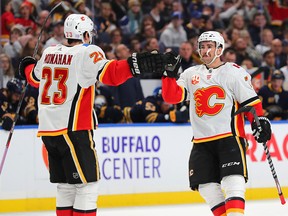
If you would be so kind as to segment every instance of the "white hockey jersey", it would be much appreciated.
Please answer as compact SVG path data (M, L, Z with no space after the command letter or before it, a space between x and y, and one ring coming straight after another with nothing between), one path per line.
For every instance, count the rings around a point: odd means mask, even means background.
M39 117L39 125L38 136L53 136L66 133L69 130L73 131L78 130L87 130L94 129L97 125L97 119L93 108L94 104L95 84L97 79L99 79L98 75L108 61L100 47L93 45L80 44L72 47L68 47L63 45L58 45L45 49L41 58L37 63L31 76L36 80L40 82L39 89L38 105L39 109L38 115Z
M188 91L187 100L190 100L190 116L194 137L193 142L196 143L204 142L235 135L245 137L244 126L244 120L243 115L235 116L234 118L234 112L238 109L239 105L252 105L260 102L258 97L252 86L250 75L241 67L233 63L225 63L222 65L213 69L209 69L204 65L195 66L189 68L182 73L177 81L178 85L183 87Z

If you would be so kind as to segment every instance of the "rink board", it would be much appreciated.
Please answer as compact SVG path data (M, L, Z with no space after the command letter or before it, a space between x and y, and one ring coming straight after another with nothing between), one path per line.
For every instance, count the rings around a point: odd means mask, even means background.
M192 127L188 124L128 124L110 125L102 125L95 131L94 138L100 163L101 173L99 207L133 206L167 204L179 204L204 202L198 193L189 190L188 173L188 160L191 149ZM33 127L19 127L15 129L2 174L0 178L0 212L19 211L51 210L55 208L56 185L49 182L46 153L40 138L36 138L37 128ZM250 125L246 125L246 129L249 145L247 160L249 173L249 180L247 184L247 199L251 200L260 199L269 199L278 197L274 181L271 174L269 166L266 160L262 145L255 142L251 134ZM284 194L288 194L288 180L286 176L288 164L288 147L287 122L272 122L273 135L271 140L268 144L270 151ZM8 132L0 130L0 153L2 157L7 139Z

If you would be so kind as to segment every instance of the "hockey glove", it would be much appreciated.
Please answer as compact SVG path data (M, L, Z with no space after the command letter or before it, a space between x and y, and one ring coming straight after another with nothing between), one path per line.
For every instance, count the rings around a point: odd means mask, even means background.
M261 127L257 127L255 120L252 123L251 127L252 129L253 135L256 141L260 143L264 143L271 139L271 125L269 119L265 117L259 117L259 120Z
M188 110L186 106L183 106L179 111L177 110L173 110L169 112L169 118L170 122L177 123L183 123L188 122L189 117L189 113Z
M13 117L15 117L11 114L5 114L2 118L3 122L2 120L2 128L5 130L10 131L11 127L12 129L13 121Z
M176 55L176 54L172 52L168 52L164 54L165 67L165 71L164 71L163 75L166 76L174 78L178 78L178 71L181 65L180 64L182 59L180 55Z
M19 74L21 78L26 80L25 68L29 65L34 64L34 66L37 62L37 60L33 57L29 56L25 56L27 57L24 57L21 61L19 65Z
M131 73L132 71L133 76L139 76L142 72L142 74L149 73L157 73L161 74L163 73L165 69L164 67L165 65L163 57L163 54L161 54L156 51L151 51L153 52L133 53L132 52L131 58L130 56L127 60L130 67Z

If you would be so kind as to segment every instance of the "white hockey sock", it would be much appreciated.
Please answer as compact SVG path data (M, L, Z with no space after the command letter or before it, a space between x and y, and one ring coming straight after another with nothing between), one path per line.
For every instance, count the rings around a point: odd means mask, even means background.
M245 180L243 176L239 175L231 175L223 178L221 183L224 191L225 191L226 195L226 205L225 203L227 216L242 216L244 215L245 203Z
M74 207L74 212L73 216L87 215L92 216L96 215L97 209L98 189L99 183L97 182L90 182L92 183L82 184L76 184L76 195L74 204L73 209Z
M217 183L209 183L205 184L200 184L199 187L199 191L201 196L203 197L213 213L214 216L226 216L225 201L224 195L221 188L221 185Z
M56 212L57 216L73 216L73 208L76 192L76 190L75 185L65 183L61 183L57 185L56 205Z

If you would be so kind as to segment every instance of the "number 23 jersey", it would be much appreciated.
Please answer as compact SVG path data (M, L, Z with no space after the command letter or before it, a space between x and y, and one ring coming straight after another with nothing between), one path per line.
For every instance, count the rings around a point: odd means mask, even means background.
M50 47L44 50L43 55L34 68L34 72L30 75L34 80L39 82L39 93L38 104L39 110L38 114L39 118L39 125L38 136L54 136L67 133L67 131L88 130L95 129L97 125L97 119L94 110L95 84L97 80L110 85L119 85L132 76L127 61L107 60L102 49L94 45L80 44L72 47L61 45Z

